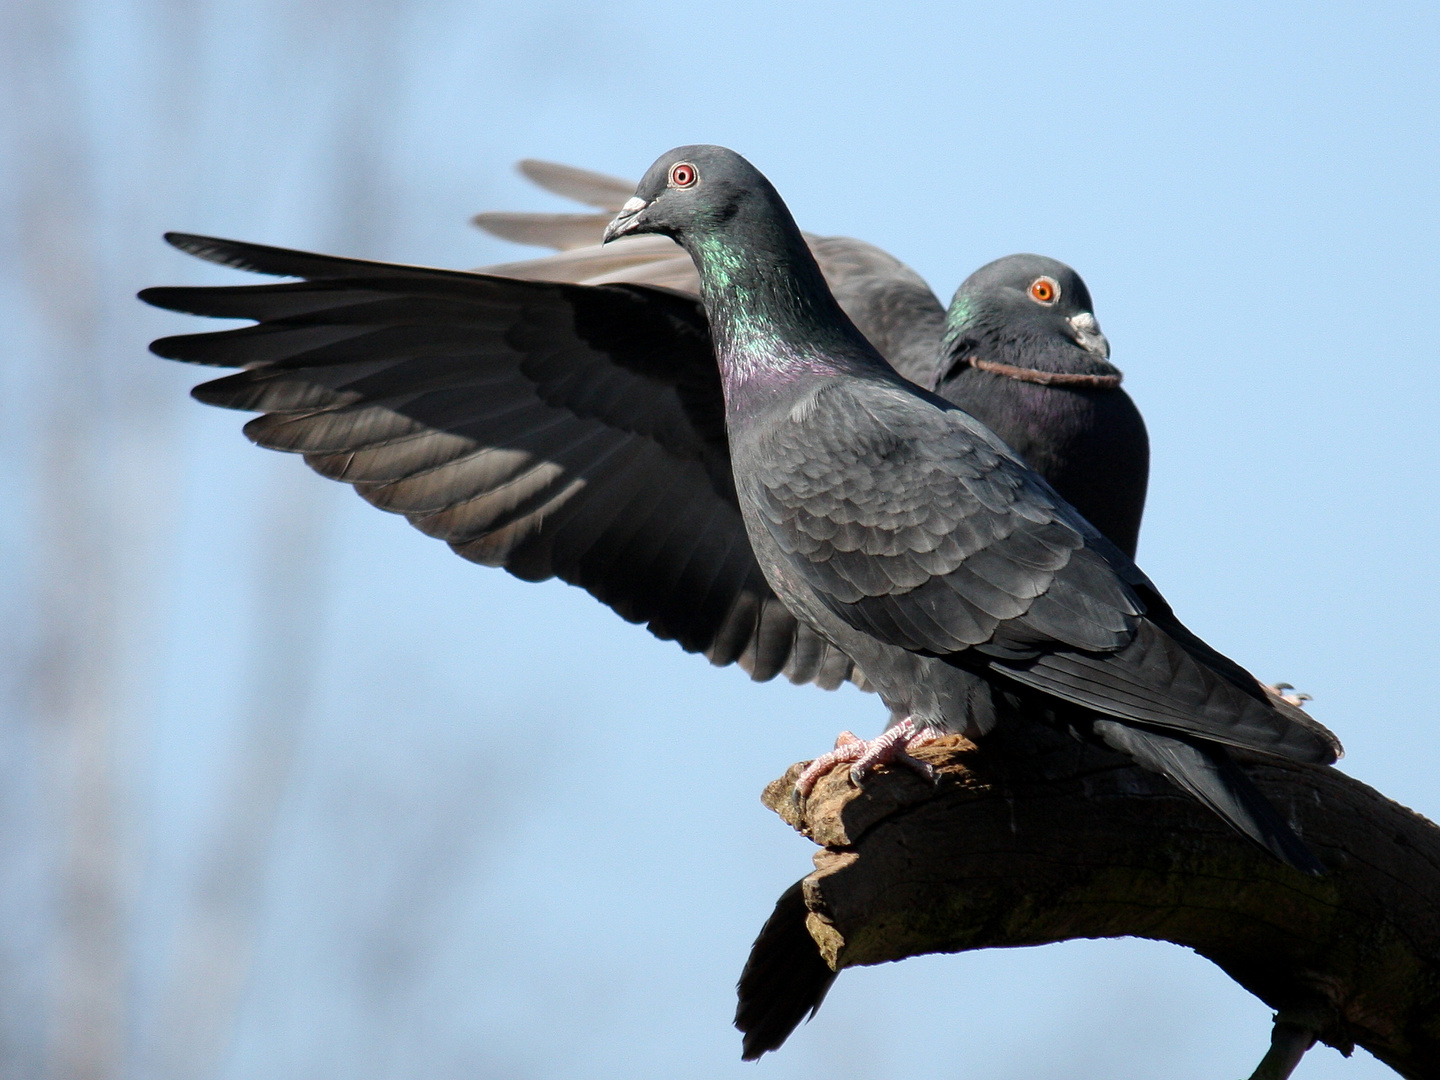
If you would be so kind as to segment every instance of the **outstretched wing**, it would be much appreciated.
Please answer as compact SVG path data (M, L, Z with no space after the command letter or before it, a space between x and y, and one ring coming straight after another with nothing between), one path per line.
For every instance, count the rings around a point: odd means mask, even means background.
M300 453L318 473L352 484L363 497L448 543L466 558L536 581L555 576L584 588L626 618L721 664L737 662L759 680L779 674L832 687L857 676L849 659L788 613L765 582L744 532L731 479L721 391L703 311L694 299L652 288L540 283L326 256L173 233L174 246L211 261L301 281L256 286L148 289L140 296L151 304L187 313L257 321L242 329L165 338L151 345L157 355L244 371L196 387L199 401L261 413L244 431L262 446Z
M1204 645L1175 620L1149 580L987 430L965 414L898 384L857 380L829 382L791 411L804 421L768 425L751 492L765 529L822 604L855 628L895 646L987 669L1075 704L1116 717L1301 760L1333 762L1336 748L1315 723L1300 723L1274 705L1250 674Z
M625 282L670 288L699 296L698 278L690 257L669 238L656 235L622 238L602 247L599 240L607 223L636 186L620 179L549 162L527 160L519 163L520 171L540 187L609 212L600 214L488 212L475 215L474 223L493 234L515 242L554 248L558 254L482 268L487 273L527 279L597 284ZM806 233L805 237L837 301L868 340L903 376L932 390L940 372L935 367L945 329L945 308L918 273L874 245L847 237L825 237Z

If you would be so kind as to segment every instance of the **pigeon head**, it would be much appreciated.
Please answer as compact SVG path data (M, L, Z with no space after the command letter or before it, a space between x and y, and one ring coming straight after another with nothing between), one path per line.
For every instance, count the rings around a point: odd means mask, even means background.
M640 181L634 197L627 201L604 232L603 243L623 236L650 233L669 235L688 248L690 240L735 227L758 214L770 216L775 206L784 206L766 178L742 156L724 147L709 145L688 145L671 150L657 159Z
M772 184L737 152L713 145L690 145L667 152L652 165L629 200L605 231L604 242L630 235L652 233L669 236L686 249L695 264L729 409L738 400L733 392L745 386L762 394L810 374L846 369L893 372L840 308L791 214Z
M946 353L956 363L973 356L1060 372L1109 372L1109 345L1093 314L1091 297L1084 282L1072 268L1056 260L1033 254L1016 254L992 262L973 273L958 289L947 314Z

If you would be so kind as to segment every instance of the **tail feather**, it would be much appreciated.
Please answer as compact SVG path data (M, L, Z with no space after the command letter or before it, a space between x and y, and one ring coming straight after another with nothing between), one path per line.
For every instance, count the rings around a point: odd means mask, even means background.
M618 212L625 201L633 195L636 187L635 182L572 166L535 159L524 159L516 164L520 172L539 187L558 195L613 213Z
M1306 874L1321 876L1326 870L1223 747L1104 719L1095 721L1093 730L1111 747L1123 753L1148 770L1159 773L1214 812L1227 823L1281 861Z
M823 960L806 926L807 913L801 882L796 882L781 895L753 945L737 987L739 1000L734 1024L744 1034L742 1060L756 1060L766 1052L778 1049L801 1022L815 1015L837 975Z

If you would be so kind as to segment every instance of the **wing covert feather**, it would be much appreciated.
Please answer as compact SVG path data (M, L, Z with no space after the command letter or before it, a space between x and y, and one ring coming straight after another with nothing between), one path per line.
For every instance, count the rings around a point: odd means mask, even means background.
M1073 512L990 437L980 437L955 414L908 410L904 391L887 392L867 385L862 401L848 384L827 384L807 404L807 423L776 425L757 471L759 506L772 537L830 609L856 626L900 647L944 656L993 641L999 631L1010 646L1027 633L1038 644L1112 650L1130 639L1143 606L1128 586L1108 572L1094 572L1104 561L1086 551L1086 529Z

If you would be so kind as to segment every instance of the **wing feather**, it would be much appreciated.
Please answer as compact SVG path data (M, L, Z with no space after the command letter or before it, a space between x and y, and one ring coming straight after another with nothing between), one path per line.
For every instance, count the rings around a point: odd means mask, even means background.
M624 616L721 664L737 663L759 680L779 674L832 687L847 677L861 682L850 659L784 608L767 585L745 535L731 478L720 388L703 311L695 298L646 286L608 284L591 287L348 259L172 233L173 245L212 262L301 280L256 286L148 289L141 297L158 306L212 317L252 319L256 326L163 338L151 347L160 355L193 363L242 369L196 388L195 397L209 404L261 413L244 430L260 445L301 454L321 474L352 484L373 505L400 514L471 561L500 566L528 581L557 576L590 592ZM612 199L618 181L546 166L539 174L569 190Z

